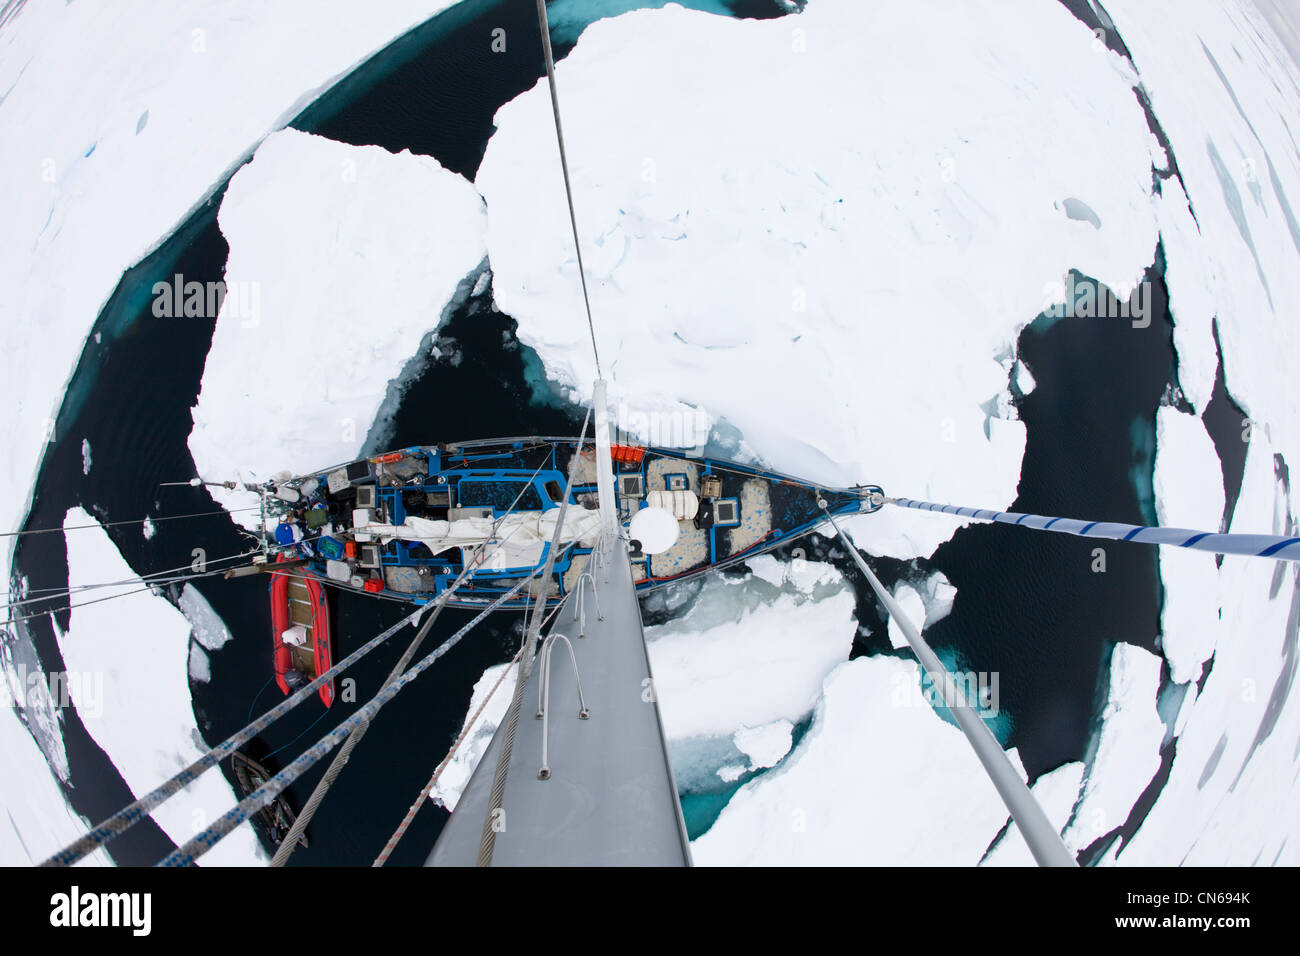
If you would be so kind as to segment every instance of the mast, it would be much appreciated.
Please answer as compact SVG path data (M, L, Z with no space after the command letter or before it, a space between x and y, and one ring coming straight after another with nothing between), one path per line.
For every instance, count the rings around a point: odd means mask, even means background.
M546 635L530 632L518 665L521 674L511 709L477 767L427 861L427 866L510 865L596 866L603 865L690 866L690 849L655 693L625 538L617 522L604 380L594 390L597 462L602 532L586 571Z

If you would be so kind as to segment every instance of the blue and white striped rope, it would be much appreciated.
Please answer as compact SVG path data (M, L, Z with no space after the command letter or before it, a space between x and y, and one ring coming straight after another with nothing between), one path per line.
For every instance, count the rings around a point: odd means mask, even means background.
M527 585L537 576L536 572L522 580L483 609L478 615L441 645L395 680L388 684L365 705L307 750L287 767L184 845L159 862L158 866L181 867L192 865L227 834L271 802L299 776L325 756L360 726L369 723L381 707L455 645L489 614Z
M1139 526L1121 523L1092 521L944 505L903 498L885 498L886 503L917 510L941 513L1089 538L1116 540L1170 546L1213 553L1264 557L1279 560L1300 560L1300 538L1261 534L1217 533L1178 528Z

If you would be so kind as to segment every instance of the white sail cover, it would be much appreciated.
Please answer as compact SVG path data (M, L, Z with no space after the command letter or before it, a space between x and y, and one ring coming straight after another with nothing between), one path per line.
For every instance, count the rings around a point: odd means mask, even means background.
M540 562L546 544L552 540L561 509L553 508L546 511L513 513L502 518L494 529L494 519L486 517L470 517L453 520L433 520L409 515L401 526L370 521L354 526L354 531L366 534L384 543L394 539L417 542L426 545L435 556L453 548L462 548L464 561L472 560L472 552L483 546L488 545L482 566L494 570L534 566ZM600 531L599 512L569 506L560 540L561 546L574 542L587 547L594 546Z
M660 508L672 513L677 520L690 520L695 518L698 513L699 503L697 495L691 490L677 489L679 490L652 490L647 495L647 506L654 508Z

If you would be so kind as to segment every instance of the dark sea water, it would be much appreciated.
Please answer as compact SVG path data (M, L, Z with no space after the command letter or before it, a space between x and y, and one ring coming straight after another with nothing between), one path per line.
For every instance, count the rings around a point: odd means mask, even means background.
M958 588L953 613L929 632L934 646L958 649L970 670L1000 672L1001 707L1011 714L1014 726L1007 742L1018 747L1031 777L1073 758L1093 716L1092 693L1107 661L1107 646L1121 640L1156 652L1162 595L1153 548L1108 542L1097 555L1098 542L984 523L960 532L930 560ZM1034 375L1038 385L1017 404L1028 435L1018 496L1008 510L1057 516L1097 518L1136 524L1155 523L1151 512L1155 413L1176 371L1163 282L1152 273L1155 313L1148 328L1136 328L1125 318L1066 318L1053 322L1040 318L1021 335L1018 354Z
M941 569L959 589L953 613L929 632L937 650L975 670L1000 670L1005 742L1018 746L1031 777L1084 754L1109 647L1118 639L1155 649L1161 594L1152 551L1129 545L1107 546L1107 572L1092 573L1092 542L993 526L962 530L928 562L875 562L886 584ZM158 486L194 475L186 440L214 325L209 319L156 319L148 309L152 284L177 272L200 281L221 279L228 250L215 222L220 192L159 250L123 277L80 361L40 473L28 528L58 527L73 504L109 520L217 510L206 490ZM1146 523L1155 410L1177 375L1162 290L1149 330L1093 318L1035 322L1022 336L1019 349L1039 384L1018 403L1029 437L1016 510ZM342 141L424 153L471 179L481 161L497 107L534 84L543 72L533 0L468 0L397 41L303 113L293 126ZM487 666L507 659L518 645L518 615L496 615L385 708L311 825L312 847L295 853L292 864L369 863L460 729L473 684ZM451 311L437 335L446 358L431 363L414 379L389 426L390 447L482 436L577 431L582 416L540 387L538 357L514 338L515 321L491 309L487 295L469 298ZM270 687L270 621L264 581L210 579L198 585L235 637L211 657L212 681L192 687L204 739L214 745L276 702L280 692ZM159 523L151 541L135 525L111 529L113 540L137 574L187 565L196 546L213 558L242 551L247 543L226 517ZM80 813L97 822L132 799L125 783L70 709L64 736L71 766L70 803ZM341 700L324 716L314 699L272 728L251 750L285 763L357 706ZM403 614L402 606L339 594L334 599L336 660ZM15 565L33 588L67 586L66 553L62 534L22 538ZM174 846L156 826L146 822L109 846L121 864L152 864ZM391 863L421 863L447 815L432 805L422 811ZM351 671L362 703L378 688L410 631ZM888 652L880 610L862 585L858 588L859 616L875 633L859 638L854 654ZM693 833L709 825L735 786L686 797ZM46 619L27 622L26 631L48 671L63 667L52 627ZM817 538L799 544L812 557L835 561L854 582L858 575L836 543ZM1234 406L1220 388L1211 429L1227 456ZM424 646L430 650L470 618L466 612L447 611ZM448 423L428 413L445 394L473 395ZM291 799L301 807L328 760L291 788ZM734 8L743 16L776 15L769 0L747 0ZM507 31L507 52L491 52L492 30ZM81 440L91 442L94 466L82 475ZM1240 483L1240 467L1231 463L1226 484Z

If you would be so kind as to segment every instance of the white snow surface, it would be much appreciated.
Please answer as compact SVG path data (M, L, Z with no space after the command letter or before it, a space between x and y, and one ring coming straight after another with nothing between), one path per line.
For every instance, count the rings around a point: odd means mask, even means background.
M742 584L717 576L708 576L690 610L676 620L644 630L662 720L679 780L688 769L677 764L691 751L689 744L720 737L734 745L730 756L745 755L750 766L732 762L707 769L730 781L750 769L775 765L791 750L793 724L812 713L823 678L849 655L855 633L853 593L835 567L819 562L793 559L783 572L777 559L765 555L746 562L758 570ZM453 807L506 711L515 678L511 672L443 773L433 795L444 806ZM476 685L466 715L467 723L506 665L489 668Z
M1123 642L1116 644L1111 657L1106 700L1098 717L1102 725L1093 743L1095 752L1090 755L1079 802L1064 838L1068 846L1077 851L1125 822L1133 805L1161 766L1159 752L1166 731L1155 708L1160 681L1161 658L1143 649Z
M190 644L188 667L190 679L195 682L206 683L211 679L210 657L201 645L195 641Z
M936 571L922 583L921 595L925 603L925 620L927 628L947 616L951 611L955 602L957 590L941 571Z
M140 797L198 758L207 748L199 734L189 690L189 651L192 629L185 617L164 599L148 592L126 594L142 586L137 578L134 583L95 592L101 597L120 596L109 602L73 607L68 631L59 642L67 671L102 681L102 701L94 708L78 696L79 682L71 682L74 703L88 731L117 768L135 796ZM153 811L152 818L178 846L187 841L236 803L233 791L221 772L211 771ZM70 586L133 579L134 574L102 528L66 531ZM267 859L249 823L242 824L201 859L208 865L256 865ZM95 523L95 519L79 507L67 512L64 528Z
M1180 710L1176 723L1183 724L1170 774L1158 800L1133 839L1118 852L1118 865L1300 865L1300 785L1296 765L1300 755L1300 697L1295 687L1300 621L1300 593L1296 568L1254 558L1227 556L1220 571L1222 615L1202 624L1214 629L1214 664L1202 690ZM1271 530L1282 534L1294 511L1273 471L1273 449L1258 437L1248 452L1245 477L1231 527L1233 531Z
M1166 260L1166 282L1170 292L1169 312L1174 326L1173 337L1178 359L1178 383L1184 395L1198 414L1203 412L1211 399L1218 366L1218 355L1214 340L1213 322L1217 309L1216 289L1219 275L1208 260L1209 251L1200 234L1181 184L1171 178L1163 183L1161 196L1156 202Z
M1106 7L1125 41L1176 157L1186 192L1169 179L1157 209L1165 250L1181 387L1199 413L1209 399L1216 363L1210 318L1217 317L1226 387L1253 423L1246 470L1230 531L1294 533L1295 507L1275 475L1273 455L1282 454L1293 475L1300 458L1300 395L1293 386L1300 306L1300 155L1295 146L1300 127L1300 68L1254 5L1243 1L1107 0ZM1212 651L1214 664L1203 690L1186 698L1175 722L1177 746L1167 784L1133 840L1111 853L1117 865L1295 864L1300 861L1300 822L1297 766L1300 756L1300 705L1294 692L1299 601L1294 568L1256 559L1225 557L1221 569L1183 554L1162 554L1160 567L1167 603L1162 622L1165 653L1177 680L1201 669L1192 663ZM1182 476L1157 487L1157 504L1171 515L1204 513L1208 531L1216 528L1206 442L1187 421L1158 441L1157 470L1166 440ZM1294 13L1272 4L1269 16L1295 30Z
M547 17L551 30L553 43L574 42L594 19L617 16L637 9L660 8L669 4L670 0L552 0L547 5ZM732 12L722 0L692 0L684 6L731 18Z
M912 695L899 691L916 683L920 675L914 661L885 657L865 657L840 664L826 679L810 731L781 766L739 788L710 830L692 843L693 860L700 865L976 865L1007 819L1007 811L961 732L925 705L913 706Z
M0 866L34 865L86 834L97 821L88 821L72 810L50 769L44 754L29 732L14 714L15 700L9 680L0 680L0 708L5 715L0 721L0 751L4 756L7 779L19 784L5 789L5 809L8 816L7 825L0 825ZM100 848L77 865L112 865L112 859Z
M1154 476L1159 525L1217 532L1223 517L1225 497L1221 467L1212 441L1200 419L1164 405L1157 412L1157 447ZM1161 619L1163 651L1175 683L1186 683L1201 676L1201 664L1213 654L1220 604L1218 568L1213 554L1170 548L1158 549L1158 559L1165 590Z
M710 576L695 604L683 616L662 625L646 628L647 647L665 732L670 742L692 737L730 737L741 728L757 728L782 719L795 723L813 711L825 674L848 657L856 629L853 594L834 567L827 566L840 584L833 593L817 600L787 582L780 591L761 593L757 587L739 587Z
M193 584L187 583L182 590L179 601L180 609L192 627L192 638L190 647L189 670L191 679L198 682L208 682L211 677L211 663L209 651L218 650L231 640L232 636L222 619Z
M1016 384L1022 395L1030 395L1036 386L1036 382L1027 365L1022 361L1018 360L1013 367L1013 373Z
M453 811L460 796L491 741L496 729L505 716L514 692L518 668L513 662L489 667L474 687L462 731L466 736L444 768L429 796L434 802ZM474 718L480 706L484 706L482 713Z
M233 304L236 293L228 291L209 352L189 443L199 475L217 480L264 481L283 470L298 474L356 458L390 391L390 386L419 351L422 338L437 327L460 282L483 260L486 219L483 202L471 184L429 157L390 153L376 146L355 147L286 128L264 140L251 162L232 178L217 219L231 249L225 273L226 288L254 290L258 314ZM255 494L213 491L229 508L256 505ZM320 359L310 342L329 341L343 360ZM251 420L276 422L276 428L249 430ZM258 523L255 511L235 516L251 527Z
M1133 58L1156 115L1173 148L1196 220L1192 221L1175 181L1167 183L1171 195L1157 206L1166 251L1180 365L1190 369L1183 389L1198 410L1212 383L1214 360L1208 317L1217 315L1228 389L1251 418L1269 427L1275 447L1291 462L1300 462L1300 395L1293 386L1295 356L1300 353L1300 328L1293 319L1300 307L1300 158L1295 143L1300 131L1300 70L1282 49L1273 32L1249 2L1237 0L1111 0L1105 4Z
M1031 789L1032 794L1059 832L1064 830L1074 806L1086 766L1080 762L1070 762L1040 776ZM1036 862L1017 824L1013 820L1009 825L1006 833L980 865L986 866L1035 866Z
M6 408L6 453L0 466L0 526L13 531L22 521L57 409L95 319L125 271L158 246L271 131L284 125L328 87L398 35L452 4L454 0L388 0L357 18L354 5L337 0L290 0L272 5L230 2L124 0L110 4L12 4L0 38L0 155L13 187L7 194L5 229L0 234L0 285L11 291L0 305L0 354L6 356L0 381L0 407ZM9 707L0 715L5 757L13 762L1 800L13 824L3 830L3 860L21 861L23 842L38 857L81 833L48 771L39 770L39 749ZM0 549L0 573L8 580L11 549Z
M796 17L735 22L669 5L594 23L557 69L564 102L566 138L598 338L615 402L668 414L687 402L741 429L747 446L782 471L830 483L877 481L893 494L1001 508L1014 498L1026 434L1020 422L988 417L981 405L1008 395L1009 371L997 360L1045 305L1045 290L1073 267L1113 285L1138 281L1157 244L1150 169L1157 150L1118 56L1093 51L1093 35L1058 4L1029 2L867 4L851 0L817 0ZM554 134L544 82L502 107L476 182L487 201L494 294L555 379L585 395L595 377L556 152L536 147ZM887 511L850 524L863 547L904 557L928 555L962 523ZM1102 229L1068 218L1057 206L1066 196L1084 199L1105 224ZM944 70L918 74L916 63L944 64Z
M752 768L768 768L776 765L791 750L793 723L789 720L783 718L759 727L743 727L734 734L733 740L737 749L748 757Z
M191 583L186 583L181 592L179 600L180 609L192 627L194 640L204 648L210 650L219 650L232 639L232 635L221 618L198 589Z
M919 631L923 631L926 623L925 607L921 596L915 588L904 582L899 582L893 592L893 597L899 604L908 619ZM888 633L891 645L895 649L905 648L909 646L907 639L895 618L891 614L888 624Z
M750 569L754 577L764 581L778 588L787 587L793 592L811 594L820 585L837 586L843 582L843 578L833 565L827 563L798 558L783 561L770 554L763 554L746 560L746 564Z

